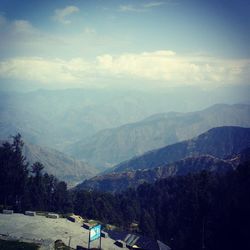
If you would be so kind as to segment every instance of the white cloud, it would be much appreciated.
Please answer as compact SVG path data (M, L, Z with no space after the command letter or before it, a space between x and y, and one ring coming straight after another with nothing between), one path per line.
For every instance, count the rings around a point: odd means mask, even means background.
M88 27L87 26L84 30L84 33L89 34L96 34L96 30L92 28Z
M11 79L21 80L46 83L54 83L52 82L61 83L68 83L77 82L81 78L84 73L90 72L89 67L87 62L80 58L75 58L71 60L66 61L61 59L47 59L36 57L23 57L21 58L15 58L8 60L0 62L0 77Z
M93 58L94 55L99 55L103 53L103 51L113 51L126 46L131 42L127 38L119 39L115 36L109 36L103 33L99 33L91 26L78 26L83 31L79 32L67 32L59 34L55 32L54 33L39 29L27 20L9 20L2 17L2 27L0 23L0 50L5 57L13 57L22 56L26 57L29 56L49 57L72 58L81 56ZM0 16L0 22L1 20L1 14Z
M149 2L147 3L135 5L134 4L120 5L119 7L119 11L124 12L144 12L149 10L150 9L158 7L165 4L164 2Z
M145 4L144 3L143 7L148 8L152 8L157 7L165 4L163 3L165 2L150 2Z
M35 28L33 26L29 21L25 20L15 20L11 21L7 20L4 16L0 15L0 28L4 29L5 29L5 33L3 34L7 35L11 33L12 34L23 34L28 35L32 33L34 33L33 34L38 32L39 31ZM1 29L0 30L1 32Z
M131 5L123 5L119 6L119 11L124 12L144 12L145 10L145 8L141 7L137 7L133 5L129 4Z
M153 57L151 56L156 57L170 56L174 56L177 54L173 51L169 50L157 50L159 51L151 52L144 52L140 55L146 56Z
M72 6L68 6L62 9L56 9L54 12L54 17L53 15L54 20L55 20L61 23L66 24L70 24L71 22L67 17L79 11L79 8L75 6L71 5Z
M12 26L12 32L17 33L26 34L24 35L30 34L34 34L39 31L35 29L29 21L25 20L16 20L11 24Z
M53 59L34 57L13 58L0 62L0 78L10 79L35 81L45 83L69 83L67 84L84 83L89 78L93 79L97 85L103 78L108 79L113 79L117 78L127 80L149 80L160 81L167 85L184 84L202 85L211 84L218 85L222 84L239 83L243 82L249 78L250 66L250 60L227 60L218 58L197 56L180 56L173 51L161 50L152 52L145 52L137 54L127 54L115 55L107 54L98 56L93 60L86 60L82 58L72 58L71 60Z
M0 15L0 51L4 52L5 56L8 55L8 57L25 56L57 57L60 55L60 57L69 56L67 57L72 57L84 54L86 50L87 52L92 45L93 48L100 39L100 37L96 34L94 29L87 28L80 33L72 34L58 35L58 34L40 30L27 20L10 20L6 19ZM109 44L107 40L106 44Z
M99 69L107 73L121 77L127 76L152 80L158 80L175 83L198 84L213 82L214 83L223 83L237 82L241 76L241 73L244 67L248 64L249 68L249 62L241 61L230 61L213 58L192 57L178 56L172 51L156 51L154 52L146 52L139 54L124 54L119 56L105 55L98 57Z

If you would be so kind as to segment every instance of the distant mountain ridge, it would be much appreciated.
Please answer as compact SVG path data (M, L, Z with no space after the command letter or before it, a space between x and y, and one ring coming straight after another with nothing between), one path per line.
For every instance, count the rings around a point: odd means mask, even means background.
M182 113L174 112L157 114L149 117L139 122L124 125L120 127L112 129L108 129L101 131L94 135L67 147L66 152L75 157L86 161L100 168L110 167L135 156L140 155L150 150L158 148L191 138L208 130L214 127L225 126L233 126L250 127L250 105L239 104L233 105L218 104L200 111L188 113Z
M94 177L80 184L75 188L81 189L105 191L110 192L120 192L130 187L134 188L145 182L152 183L159 179L177 175L185 175L189 173L195 173L204 170L221 172L225 172L233 169L242 162L250 160L250 128L230 127L218 127L210 130L194 139L175 144L156 150L147 153L141 156L120 164L102 175Z
M121 163L115 166L114 168L107 170L107 172L123 172L140 169L146 169L158 167L158 166L168 164L183 159L187 157L194 157L202 155L210 155L218 158L223 159L233 154L237 154L246 148L250 147L250 128L246 128L230 126L226 126L224 127L219 127L211 129L195 138L167 146L156 150L150 151L142 155Z
M196 87L190 87L169 88L160 90L156 89L144 89L146 90L112 88L92 89L74 89L46 90L42 89L29 92L6 92L0 91L0 137L5 139L11 134L15 134L19 132L25 140L33 144L43 145L62 151L67 146L87 137L91 136L104 129L117 127L125 124L139 121L153 114L172 111L186 112L204 108L216 103L226 100L230 103L234 103L243 102L248 103L248 99L243 97L249 88L245 86L238 87L230 88L226 88L207 91ZM210 98L205 98L208 94Z
M203 155L201 156L193 157L189 157L179 161L169 164L150 169L141 169L133 171L123 172L118 172L97 176L85 181L77 186L76 189L94 190L98 191L115 192L121 192L129 188L135 188L144 183L152 183L160 179L166 178L172 176L181 175L185 175L189 173L196 173L205 170L210 171L225 172L233 169L235 164L230 160L223 160L207 155Z

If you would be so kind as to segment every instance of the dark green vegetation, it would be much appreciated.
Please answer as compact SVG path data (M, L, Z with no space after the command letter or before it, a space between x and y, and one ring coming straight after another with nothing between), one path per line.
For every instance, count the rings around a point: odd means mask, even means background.
M214 127L225 126L233 126L250 127L250 106L241 104L237 105L228 105L220 104L200 111L187 113L181 113L173 112L154 115L136 123L127 124L117 128L103 130L92 136L84 139L68 147L68 153L79 159L83 159L96 166L103 167L109 167L131 158L142 154L150 150L158 148L195 137Z
M248 233L250 226L250 179L249 150L246 150L236 169L220 173L203 171L198 173L172 177L160 180L152 184L142 184L136 190L130 189L120 194L113 195L108 193L81 191L68 191L65 183L57 181L54 177L41 173L42 166L39 162L30 166L26 164L21 152L22 144L20 136L16 136L12 143L6 143L0 147L0 203L7 207L13 207L15 211L34 210L48 210L58 212L74 212L85 217L98 219L104 223L112 223L127 230L132 222L138 222L140 233L162 240L176 250L188 250L209 249L213 250L226 249L250 249Z
M203 244L205 249L217 250L226 249L249 249L250 245L248 235L250 224L250 218L249 214L250 204L250 169L249 162L244 162L236 170L221 174L203 171L201 173L184 176L180 176L161 180L153 184L145 184L141 185L135 190L129 190L121 194L115 195L84 191L76 193L76 212L89 217L93 216L101 221L113 223L126 228L133 221L139 222L139 226L141 233L161 240L166 243L175 250L189 250L202 249Z
M38 250L39 248L40 247L36 244L32 243L27 243L15 241L0 240L0 249L7 250Z
M19 134L13 138L13 143L5 142L0 148L0 204L4 205L4 207L9 207L19 212L27 210L36 210L51 211L66 212L72 210L72 205L70 202L69 195L67 191L67 186L65 182L59 181L52 175L48 175L47 173L42 173L43 167L42 163L37 162L30 166L25 160L22 154L23 143Z
M49 148L44 146L42 148L41 146L25 142L23 149L23 154L29 163L32 164L36 162L42 163L44 167L43 171L53 175L62 180L66 182L71 186L73 186L85 179L87 179L95 175L97 172L96 168L82 161L77 160L65 154L54 149ZM2 144L7 140L0 140L0 144Z

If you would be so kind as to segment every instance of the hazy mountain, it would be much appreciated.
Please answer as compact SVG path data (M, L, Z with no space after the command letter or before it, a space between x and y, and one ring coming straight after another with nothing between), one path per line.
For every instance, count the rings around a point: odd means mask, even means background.
M58 151L53 149L32 144L25 142L23 149L23 154L26 158L30 165L38 161L44 165L44 171L55 176L60 180L67 182L71 186L75 185L84 179L92 178L98 171L92 166L82 161L76 160ZM1 140L0 142L1 144L5 141Z
M183 159L187 157L194 157L202 155L210 155L218 158L223 159L231 155L236 154L240 152L244 149L250 147L250 128L235 127L229 126L227 127L220 127L211 129L195 138L174 144L158 149L151 151L127 161L119 164L111 169L107 170L107 172L125 172L133 170L154 168L159 166L168 164Z
M72 186L78 183L83 179L87 179L95 175L97 171L94 167L82 161L76 160L58 151L53 149L25 143L23 150L24 155L31 164L37 161L42 163L45 167L44 171L49 172L47 173L52 174L60 180L65 181Z
M61 151L64 147L94 134L101 130L120 126L129 123L136 122L149 116L158 113L173 111L182 112L188 112L204 108L216 103L226 102L230 104L241 102L249 102L249 86L225 87L215 89L205 90L195 87L180 87L160 89L145 88L145 90L141 90L133 89L127 90L120 87L110 89L106 88L92 89L41 90L33 91L25 93L17 92L0 92L0 138L6 138L11 134L21 133L25 140L34 144L43 145L57 149Z
M79 159L83 159L98 167L106 167L111 166L145 152L191 138L204 132L211 128L221 126L235 126L250 127L250 105L228 105L220 104L197 112L181 113L173 112L157 114L149 117L139 122L124 125L117 128L103 130L94 135L68 147L66 151L68 153Z

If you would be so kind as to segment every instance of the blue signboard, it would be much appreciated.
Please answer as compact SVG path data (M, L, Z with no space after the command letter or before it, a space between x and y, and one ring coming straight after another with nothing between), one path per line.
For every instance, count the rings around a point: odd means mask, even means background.
M90 229L90 241L93 241L101 237L101 225L97 225L95 226Z

